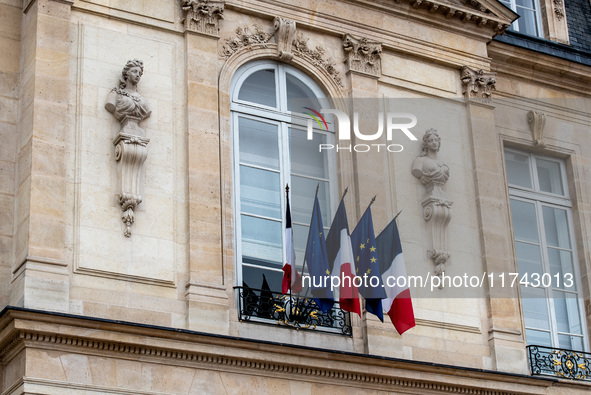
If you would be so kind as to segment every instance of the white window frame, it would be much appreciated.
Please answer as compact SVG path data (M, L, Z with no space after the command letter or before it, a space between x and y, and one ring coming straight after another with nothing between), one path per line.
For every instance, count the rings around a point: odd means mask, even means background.
M238 158L239 144L238 117L249 118L279 125L279 170L282 192L280 201L281 223L285 225L285 195L284 186L290 181L291 165L289 158L285 157L289 150L289 127L306 130L309 116L287 111L287 92L285 73L289 73L299 79L313 92L323 108L331 108L329 103L320 87L308 76L302 72L290 66L278 62L263 60L248 63L239 68L233 78L231 85L231 101L230 105L232 126L233 174L235 249L236 286L243 286L243 266L257 267L266 270L282 272L281 268L275 269L250 263L244 264L242 259L241 220L242 215L240 197L240 162ZM266 69L275 69L276 104L275 108L238 99L240 89L247 78L254 73ZM336 159L335 154L327 151L329 172L327 181L329 181L329 212L324 215L331 219L336 206L337 187L336 176ZM327 136L327 144L334 144L334 126L327 120L329 127L329 131L322 131L315 126L314 132ZM284 236L284 226L282 226L282 260L286 262L286 252ZM309 223L305 224L293 221L293 225L302 225L308 227ZM331 223L325 224L325 228L327 232ZM301 262L297 261L296 265L301 269ZM253 289L258 287L249 284ZM271 220L279 222L278 219Z
M539 0L533 0L533 3L536 8L531 11L534 11L536 26L538 34L533 36L534 37L544 38L544 31L542 21L542 12ZM501 3L509 8L520 16L516 21L511 24L510 30L523 34L530 35L522 32L519 27L520 21L522 20L522 16L518 11L517 4L516 0L501 0ZM509 5L505 4L509 2ZM526 7L518 6L524 8Z
M577 291L571 291L563 289L558 289L553 286L547 288L539 287L544 290L547 310L549 319L549 332L553 348L560 348L558 335L571 335L570 333L558 332L554 299L554 292L576 293L584 350L576 351L589 351L589 343L582 292L582 287L576 247L576 240L574 230L572 214L572 206L569 196L565 165L563 160L531 153L515 149L505 148L503 154L504 160L506 151L522 155L527 155L529 159L529 169L532 188L516 185L508 182L510 199L534 204L536 213L537 227L543 271L551 274L548 252L548 246L543 218L543 207L551 207L566 210L573 262L573 279ZM541 159L559 164L562 184L563 195L541 191L536 163L536 159ZM525 329L540 331L546 330L527 326L523 317ZM521 240L518 242L528 244ZM521 299L521 287L519 293ZM516 241L514 236L514 246ZM555 281L551 284L555 285ZM557 249L561 248L551 247Z

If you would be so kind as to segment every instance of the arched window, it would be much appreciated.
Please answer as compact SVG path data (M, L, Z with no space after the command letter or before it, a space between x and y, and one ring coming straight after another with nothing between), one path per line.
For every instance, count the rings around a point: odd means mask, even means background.
M325 226L330 227L332 199L336 185L329 180L334 179L334 156L325 151L319 152L319 144L332 144L334 140L333 132L315 124L312 141L307 139L308 111L305 107L317 110L330 107L320 87L310 78L293 67L269 61L260 61L247 64L238 70L233 78L231 92L231 106L232 116L234 201L237 271L237 285L261 290L264 275L272 291L281 291L282 267L286 259L284 233L285 225L285 184L290 185L290 199L297 267L301 270L316 187L320 185L318 194Z

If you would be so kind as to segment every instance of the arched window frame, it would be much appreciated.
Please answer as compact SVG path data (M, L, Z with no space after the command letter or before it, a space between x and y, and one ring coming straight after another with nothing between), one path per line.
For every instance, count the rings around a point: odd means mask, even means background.
M306 74L299 70L288 65L269 60L260 60L247 63L239 68L233 76L230 88L230 107L231 113L233 173L233 192L236 270L236 286L243 286L243 267L242 218L240 187L240 162L239 157L240 147L238 123L239 118L252 119L272 124L278 125L279 137L279 145L280 181L281 191L279 199L281 218L276 221L281 223L282 261L278 262L277 269L272 271L278 271L286 259L286 253L284 236L285 222L285 193L284 188L287 183L291 184L291 162L289 156L289 135L288 128L292 127L305 131L310 118L308 115L287 111L286 74L292 75L307 86L317 98L321 108L331 108L331 104L320 86ZM273 68L275 77L276 106L272 107L239 99L240 90L247 78L258 71ZM336 178L336 158L333 151L325 151L328 163L327 207L323 209L324 225L327 231L330 226L330 220L336 207L337 185ZM314 124L314 134L325 136L327 144L334 144L335 137L333 125L328 121L328 130L321 130ZM303 263L303 251L296 249L298 270ZM306 242L298 232L294 232L296 246ZM310 223L299 222L294 219L294 227L308 227ZM309 210L311 215L314 190L309 190L310 198ZM291 191L290 196L292 214L294 209L294 201ZM254 288L258 288L259 284L247 284Z

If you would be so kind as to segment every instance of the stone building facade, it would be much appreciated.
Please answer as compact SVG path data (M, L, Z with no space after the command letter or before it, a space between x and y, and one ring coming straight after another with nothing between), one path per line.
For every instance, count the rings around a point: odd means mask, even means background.
M588 26L569 26L569 17L590 12L588 2L578 11L558 0L536 1L540 39L507 30L519 15L497 0L313 0L305 1L235 0L0 0L0 197L0 316L0 394L322 393L588 394L589 390L591 307L591 117L591 68ZM292 182L292 193L313 196L317 180L322 186L327 228L345 187L350 187L344 199L352 230L371 200L376 233L397 214L407 273L422 277L482 278L478 286L411 287L416 326L403 334L369 314L343 316L350 333L314 328L296 330L243 309L245 284L265 271L271 282L279 269L244 258L276 256L275 245L256 242L266 229L281 229L285 208L281 191L267 189L255 206L247 195L262 176ZM336 120L314 132L322 142L343 148L316 152L296 162L294 134L306 128L305 118L289 117L291 88L294 96L349 113L392 112L415 115L414 142L398 130L377 139L381 151L356 134L343 143ZM421 138L427 129L437 129L441 141L436 161L449 169L449 178L437 185L416 178L411 171L421 152ZM293 197L295 231L297 255L301 266L312 199ZM551 374L532 375L532 359L542 350L558 357ZM251 129L276 141L277 157L246 132ZM563 283L518 285L523 273ZM520 274L517 284L498 286L513 274ZM309 189L295 187L314 179ZM252 220L269 221L249 228ZM578 366L577 378L566 376ZM272 210L253 215L248 210Z

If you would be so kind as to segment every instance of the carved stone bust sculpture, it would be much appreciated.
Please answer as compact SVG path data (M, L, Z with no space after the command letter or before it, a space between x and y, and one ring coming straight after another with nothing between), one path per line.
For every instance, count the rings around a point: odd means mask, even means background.
M422 151L419 157L417 157L413 163L412 172L413 176L419 179L426 188L428 193L432 193L437 195L442 196L442 191L441 187L446 183L449 177L449 167L442 162L437 160L437 153L440 149L441 141L440 137L435 129L428 129L424 135L422 141Z
M115 149L115 160L119 163L118 167L119 173L119 190L117 194L119 204L123 212L122 220L125 225L124 234L127 238L131 236L131 227L135 220L134 212L143 199L141 184L143 170L143 164L147 157L147 145L151 139L146 137L145 131L139 127L138 123L149 117L151 113L149 105L137 91L137 86L144 72L143 61L136 59L128 61L122 70L119 87L112 89L107 98L105 109L114 115L120 123L120 128L113 142Z
M122 71L122 75L120 80L119 87L113 88L107 98L105 108L116 117L120 123L127 117L137 118L139 122L147 118L151 115L151 110L148 104L139 93L137 90L137 86L143 74L143 61L136 59L128 61Z

